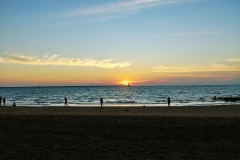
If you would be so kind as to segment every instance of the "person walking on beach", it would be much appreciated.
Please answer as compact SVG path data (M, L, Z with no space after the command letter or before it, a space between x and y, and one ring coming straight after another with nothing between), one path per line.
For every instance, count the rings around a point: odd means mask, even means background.
M2 102L2 97L0 97L0 107Z
M66 106L70 107L69 106L67 103L67 98L66 97L64 98L65 102L65 106Z
M16 103L15 102L11 105L14 107L16 107Z
M170 101L171 103L170 97L167 98L168 108L170 105Z
M3 98L3 103L5 107L5 102L6 100L7 99Z
M102 107L103 102L103 98L100 98L100 101Z

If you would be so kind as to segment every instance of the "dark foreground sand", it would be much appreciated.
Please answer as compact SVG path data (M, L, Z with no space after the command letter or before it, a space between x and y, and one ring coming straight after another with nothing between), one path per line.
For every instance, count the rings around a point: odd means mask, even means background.
M102 108L94 107L71 107L67 108L61 107L51 107L47 108L41 107L37 108L29 107L0 107L0 159L240 159L240 105L232 106L218 106L165 108L149 107L121 107L106 107Z

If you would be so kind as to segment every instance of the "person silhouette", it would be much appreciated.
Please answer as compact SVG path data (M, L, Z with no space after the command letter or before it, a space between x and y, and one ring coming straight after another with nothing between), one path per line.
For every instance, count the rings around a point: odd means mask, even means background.
M66 97L64 98L65 102L65 106L69 106L67 102L67 98Z
M100 98L100 101L102 107L103 102L103 98Z
M2 102L2 97L0 97L0 107Z
M3 103L5 107L5 102L6 100L7 99L3 98Z
M16 103L15 102L11 105L14 107L16 107Z
M168 107L169 107L171 102L170 97L167 98Z

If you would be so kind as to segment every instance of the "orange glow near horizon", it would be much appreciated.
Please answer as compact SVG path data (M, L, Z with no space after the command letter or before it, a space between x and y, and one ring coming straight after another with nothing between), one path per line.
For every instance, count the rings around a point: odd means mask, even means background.
M75 67L53 66L40 66L18 65L7 65L1 64L0 69L1 73L4 73L4 76L0 76L0 87L7 86L42 86L71 85L81 86L82 85L118 85L127 86L129 82L131 86L159 85L184 84L208 84L223 83L221 84L230 83L235 83L239 82L239 71L227 72L215 72L213 71L207 72L151 72L135 73L134 70L128 69L126 72L125 68L105 69L92 67L88 68L82 67Z
M124 85L128 85L130 83L127 81L123 81L122 84Z

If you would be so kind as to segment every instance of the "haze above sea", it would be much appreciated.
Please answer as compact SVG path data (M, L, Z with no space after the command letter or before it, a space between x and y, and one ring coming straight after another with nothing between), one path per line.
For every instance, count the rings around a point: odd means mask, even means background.
M130 87L122 86L89 86L57 87L0 87L0 97L6 98L6 106L11 106L13 102L16 102L17 106L30 106L34 107L45 106L43 107L52 106L64 106L64 97L67 97L69 106L81 106L86 107L97 106L101 105L99 100L102 96L104 102L103 105L106 106L158 106L160 107L167 106L167 97L171 97L171 106L188 106L211 105L238 104L240 104L240 100L228 101L224 100L224 97L232 98L240 97L240 85L195 85L191 86L134 86Z

